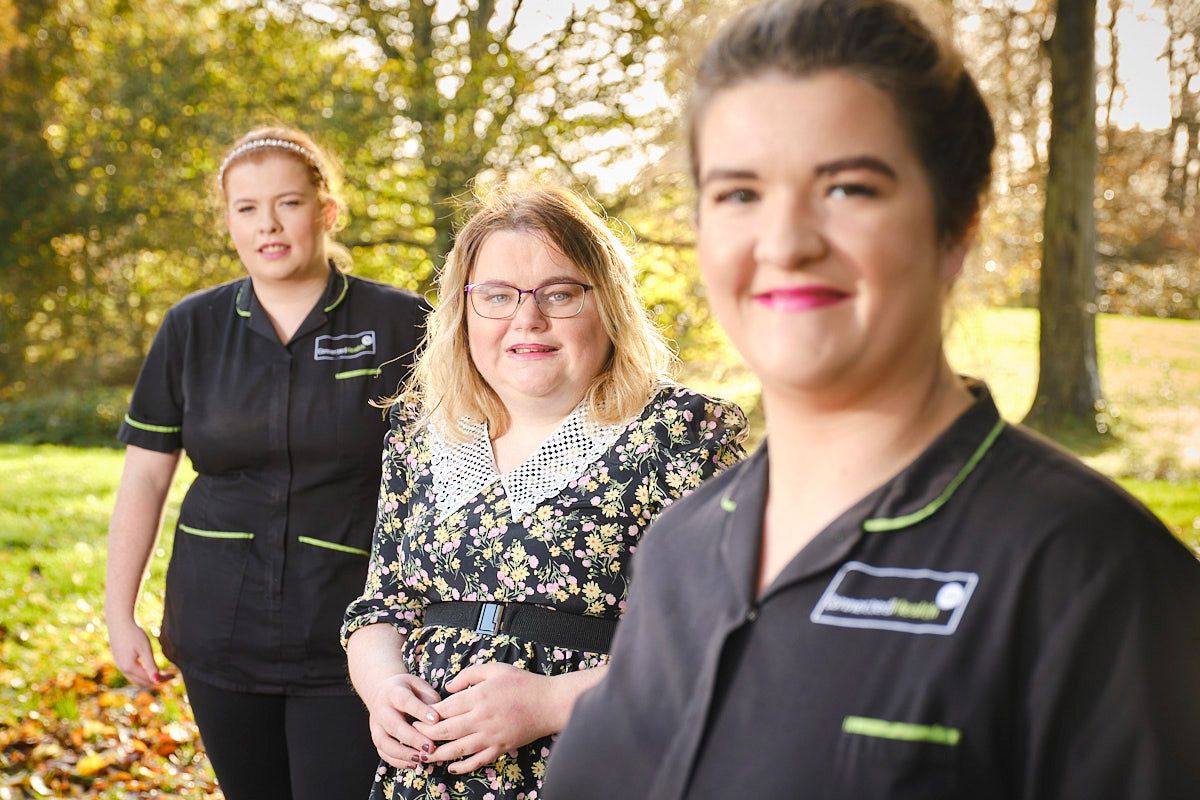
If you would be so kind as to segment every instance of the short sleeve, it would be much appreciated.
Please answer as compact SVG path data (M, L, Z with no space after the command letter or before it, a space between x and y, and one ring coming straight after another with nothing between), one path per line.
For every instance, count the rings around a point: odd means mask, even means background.
M362 594L347 607L341 630L341 640L343 648L353 632L365 626L380 623L390 623L404 636L421 625L425 603L421 596L409 592L402 579L402 541L412 494L411 469L416 462L409 437L409 424L414 416L410 410L396 404L388 415L392 425L384 438L381 480L377 506L377 512L367 576Z
M124 443L159 452L170 453L181 449L184 400L182 384L183 363L185 355L183 350L184 338L177 329L178 323L177 314L173 308L167 315L153 342L138 377L127 413L118 433L118 439Z
M662 444L659 480L651 483L658 491L663 506L697 488L701 483L745 458L744 440L747 428L745 413L734 403L708 397L680 387L661 399L660 421Z

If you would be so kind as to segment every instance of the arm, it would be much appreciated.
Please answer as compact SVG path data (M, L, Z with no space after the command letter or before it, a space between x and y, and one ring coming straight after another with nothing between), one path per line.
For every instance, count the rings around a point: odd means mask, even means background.
M489 663L468 667L445 685L451 696L434 706L443 720L435 724L417 723L415 727L431 739L443 742L430 756L430 761L459 761L447 768L453 774L465 774L489 764L505 753L543 737L558 733L564 728L576 702L583 693L597 684L607 672L609 666L603 665L555 676L538 675L507 664Z
M410 767L420 762L422 753L430 753L434 747L433 741L413 727L413 720L422 720L429 724L438 720L437 712L429 705L438 702L440 696L428 683L408 673L401 655L405 637L389 623L365 625L351 633L346 646L351 681L369 712L372 739L382 759L396 768Z
M149 639L136 620L135 609L148 561L160 529L165 501L180 458L180 451L164 453L129 445L127 450L115 506L109 529L105 603L105 615L111 649L117 666L131 683L152 688L165 678L158 671Z

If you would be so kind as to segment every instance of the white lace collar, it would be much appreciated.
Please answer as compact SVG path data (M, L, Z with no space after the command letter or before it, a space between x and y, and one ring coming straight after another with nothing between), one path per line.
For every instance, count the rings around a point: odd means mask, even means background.
M512 471L502 474L496 469L487 422L462 421L462 426L469 435L468 441L457 441L446 434L443 423L434 422L429 425L432 477L437 514L436 522L440 523L499 478L502 483L511 508L511 518L516 521L531 513L540 502L559 493L572 481L581 476L587 467L613 446L629 423L602 425L591 418L585 401L575 408L529 458Z

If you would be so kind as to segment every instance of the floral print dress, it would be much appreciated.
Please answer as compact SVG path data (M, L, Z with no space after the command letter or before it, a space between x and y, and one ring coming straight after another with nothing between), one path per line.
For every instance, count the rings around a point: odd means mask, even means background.
M623 611L628 589L630 559L646 527L668 504L743 457L744 416L739 408L671 384L660 389L635 420L610 430L609 445L548 496L531 502L512 481L517 470L495 478L465 500L445 501L455 488L447 485L443 440L427 426L411 431L405 414L393 406L392 427L385 444L376 530L364 594L347 609L342 643L358 628L380 622L392 623L406 638L403 654L407 669L447 696L444 685L468 665L499 661L548 676L604 665L607 655L548 646L509 635L485 635L467 629L421 624L427 604L452 600L535 603L575 614L617 619ZM381 762L371 794L372 800L537 800L554 737L546 737L509 752L479 771L452 776L442 763L398 769ZM526 463L537 463L554 435ZM491 447L482 426L477 447Z

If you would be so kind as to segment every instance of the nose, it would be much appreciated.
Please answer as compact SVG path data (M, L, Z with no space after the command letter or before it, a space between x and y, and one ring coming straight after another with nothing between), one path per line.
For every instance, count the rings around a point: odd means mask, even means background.
M549 324L547 318L542 314L535 301L532 294L522 294L519 299L517 308L509 324L519 330L544 330Z
M265 204L259 214L258 225L261 232L268 233L277 231L280 227L278 218L273 207L269 204Z
M777 197L774 202L764 204L754 250L755 259L758 263L788 270L799 269L827 255L828 245L820 227L816 213L802 197Z

